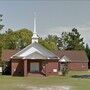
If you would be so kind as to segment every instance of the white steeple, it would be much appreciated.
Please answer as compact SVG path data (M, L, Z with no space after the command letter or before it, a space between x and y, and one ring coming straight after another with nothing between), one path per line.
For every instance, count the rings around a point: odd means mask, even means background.
M34 14L34 29L32 39L32 43L37 42L38 44L38 36L36 30L36 16L35 18L36 14L35 12Z

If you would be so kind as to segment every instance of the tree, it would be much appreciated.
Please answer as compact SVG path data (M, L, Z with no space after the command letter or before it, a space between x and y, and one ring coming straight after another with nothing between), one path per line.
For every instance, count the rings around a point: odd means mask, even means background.
M62 43L61 38L58 38L57 42L57 46L58 50L62 50L63 48L62 47Z
M9 33L8 34L13 32L13 30L9 28L5 33Z
M1 66L1 61L2 49L2 43L0 39L0 64ZM0 30L3 30L1 29L5 26L1 24L3 14L2 16L0 13ZM1 39L1 35L0 33L0 37Z
M58 49L57 46L57 38L59 38L55 35L48 35L45 39L39 38L39 43L49 50L57 50Z
M18 38L17 43L19 43L20 50L21 49L22 49L31 43L32 32L29 30L24 28L16 32Z
M84 45L83 38L81 38L81 34L79 34L78 30L74 28L73 27L72 31L67 33L68 32L63 32L61 36L62 48L66 50L83 50L84 49Z
M2 45L0 43L0 65L1 67L1 63L2 59L1 61L2 49Z
M85 49L85 50L87 54L89 61L90 59L90 49L87 43Z
M48 35L45 39L46 41L53 42L54 42L56 45L59 38L57 35Z
M68 34L67 32L62 32L61 37L58 42L58 47L60 50L63 49L67 49L68 43L68 37L69 39Z
M89 59L88 66L89 70L90 68L90 49L87 43L85 49L88 59Z
M30 30L23 28L25 29L23 29L16 31L11 30L13 29L8 29L8 31L6 33L2 34L0 39L3 44L3 48L6 49L21 49L25 47L31 43L31 39L32 33Z
M1 24L0 24L0 30L5 26ZM0 23L2 20L2 16L4 16L0 14Z

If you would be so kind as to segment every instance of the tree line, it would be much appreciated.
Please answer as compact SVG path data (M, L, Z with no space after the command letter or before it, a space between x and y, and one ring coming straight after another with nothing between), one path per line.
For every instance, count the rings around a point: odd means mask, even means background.
M44 39L41 37L39 37L39 43L48 49L52 51L55 50L85 50L89 59L90 59L90 49L87 43L85 46L85 42L82 40L84 39L76 28L74 28L69 32L61 32L63 33L59 36L55 35L49 35L45 38ZM1 58L1 53L2 49L22 49L31 43L32 31L25 28L18 30L15 31L11 29L9 29L4 33L0 33L0 56ZM3 30L1 29L5 26L0 23L0 31L1 30ZM0 15L0 22L2 21L2 15Z
M41 37L39 37L39 43L45 47L50 50L85 50L88 54L89 55L90 48L89 47L87 43L85 46L85 44L82 37L81 36L81 35L78 31L78 30L74 28L70 31L72 32L62 32L62 35L61 33L60 37L56 35L49 35L45 38L44 39ZM6 33L0 34L0 47L2 47L2 49L22 49L31 43L32 31L24 28L23 29L15 31L14 31L10 29L9 29L5 32Z

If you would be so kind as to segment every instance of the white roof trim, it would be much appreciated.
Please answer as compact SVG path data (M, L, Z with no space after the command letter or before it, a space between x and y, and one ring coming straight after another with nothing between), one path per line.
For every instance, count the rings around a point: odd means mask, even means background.
M10 57L10 58L14 58L12 57L16 56L27 48L31 46L32 45L29 45L23 49Z

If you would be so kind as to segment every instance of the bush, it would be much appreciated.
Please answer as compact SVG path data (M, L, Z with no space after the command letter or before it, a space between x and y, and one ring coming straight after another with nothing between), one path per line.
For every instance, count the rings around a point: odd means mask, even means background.
M61 70L63 76L64 76L69 73L67 72L69 71L68 68L68 63L66 62L67 63L63 63L63 66Z

